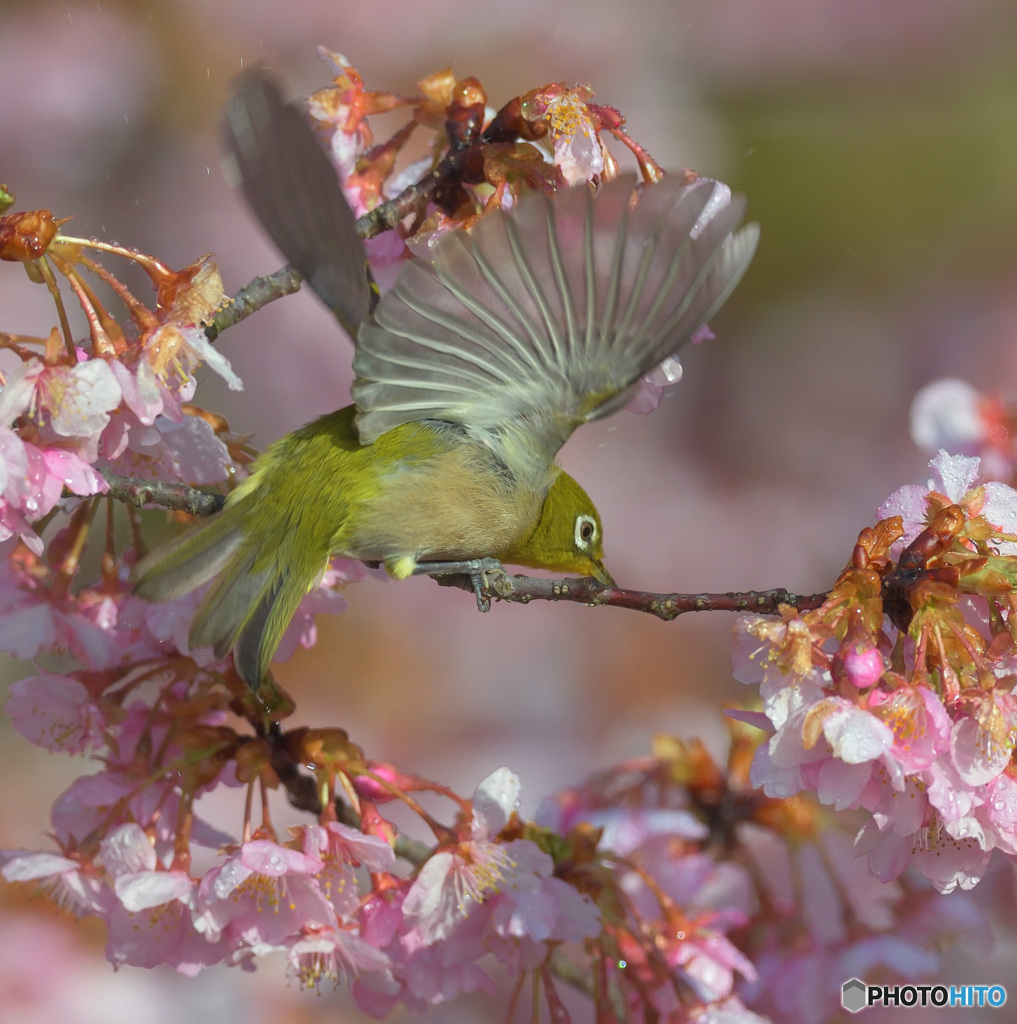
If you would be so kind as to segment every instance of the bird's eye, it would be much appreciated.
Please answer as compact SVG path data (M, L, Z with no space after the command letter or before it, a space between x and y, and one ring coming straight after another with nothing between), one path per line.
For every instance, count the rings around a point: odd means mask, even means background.
M576 520L575 527L575 541L577 546L581 548L587 548L596 535L597 529L595 520L591 517L587 515L579 515Z

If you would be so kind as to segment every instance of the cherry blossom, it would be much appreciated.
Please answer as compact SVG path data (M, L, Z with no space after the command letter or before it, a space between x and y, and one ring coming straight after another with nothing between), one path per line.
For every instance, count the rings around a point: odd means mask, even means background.
M196 897L195 922L200 931L213 941L224 933L234 949L241 945L255 952L280 947L299 936L304 928L329 926L335 922L335 912L313 878L324 867L320 860L268 840L252 840L244 844L231 856L203 877Z
M38 851L7 851L0 851L0 872L8 882L33 882L44 892L49 893L58 905L78 914L93 914L104 917L112 905L111 895L91 866L78 860L54 853Z
M4 708L20 734L33 743L51 750L62 750L73 754L95 749L103 742L104 712L83 684L70 677L44 672L36 676L23 678L11 685L10 694Z
M501 768L486 778L474 792L470 838L460 842L455 849L438 851L425 863L406 896L402 911L411 927L406 937L409 944L426 946L448 937L459 923L490 894L500 892L518 884L517 865L507 846L496 841L497 834L504 828L517 805L520 786L518 778L506 768Z

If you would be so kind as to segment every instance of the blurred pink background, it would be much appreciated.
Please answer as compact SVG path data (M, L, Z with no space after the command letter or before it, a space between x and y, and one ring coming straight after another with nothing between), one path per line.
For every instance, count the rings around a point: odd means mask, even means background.
M584 81L628 117L631 133L667 168L693 167L744 191L763 235L754 266L713 325L717 340L685 353L685 378L651 418L624 413L576 434L560 458L596 500L604 519L608 565L621 584L651 590L824 589L849 556L857 534L894 487L925 479L925 458L908 440L907 409L916 388L939 375L958 375L1011 399L1017 394L1017 7L1002 0L656 0L493 3L206 0L62 2L6 0L0 13L0 173L23 207L74 215L73 232L117 239L180 266L214 250L230 292L281 262L220 172L216 121L233 73L263 57L297 97L328 83L328 68L314 56L318 43L347 55L371 87L411 92L418 78L447 66L483 81L492 106L553 80ZM468 596L420 579L400 584L370 580L348 588L349 612L319 621L320 643L277 669L300 706L294 724L342 725L368 753L469 792L489 771L505 763L523 778L523 813L532 813L542 796L598 767L645 752L654 731L701 736L721 755L725 747L722 703L752 697L729 676L729 615L686 617L668 625L627 611L549 605L499 606L481 617ZM122 1021L360 1021L342 991L318 999L284 986L281 963L263 965L254 976L215 968L191 982L167 972L111 971L102 957L102 935L47 914L0 889L0 1023ZM348 402L351 345L312 296L303 293L273 305L219 341L247 389L235 395L207 374L195 398L261 447L312 417ZM45 755L1 723L0 846L39 846L53 796L89 764ZM7 263L0 270L0 330L45 334L53 317L47 294ZM502 1006L473 997L437 1010L434 1020L501 1020ZM959 963L948 981L1009 982L1005 949L993 965ZM56 969L74 981L69 1005L47 980ZM221 802L216 824L236 829L243 809ZM48 951L45 965L18 953L39 940ZM6 658L7 682L32 670ZM277 825L298 817L279 808Z

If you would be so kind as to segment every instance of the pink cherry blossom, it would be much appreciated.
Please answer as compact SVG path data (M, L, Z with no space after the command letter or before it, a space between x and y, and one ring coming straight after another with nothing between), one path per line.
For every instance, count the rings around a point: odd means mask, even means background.
M699 927L684 941L674 942L665 955L669 964L680 969L679 973L691 986L699 999L706 1003L715 1002L732 995L736 972L751 983L758 975L752 962L731 943L725 936L706 927Z
M950 745L953 764L964 783L975 788L986 784L999 776L1009 764L1014 746L1014 716L1009 710L1006 716L1006 733L1003 742L975 717L964 717L954 722L951 732Z
M506 845L506 850L514 865L514 881L490 899L488 907L490 932L499 940L489 939L488 943L497 957L515 972L534 970L546 960L549 942L576 942L599 935L601 925L599 911L588 897L552 875L553 865L550 857L527 840L517 840Z
M352 932L336 927L310 929L288 947L287 956L291 972L305 988L319 988L323 981L334 985L347 982L361 974L384 971L389 966L389 958Z
M197 884L185 871L168 869L160 866L154 847L142 829L136 823L127 823L109 832L101 844L103 864L112 881L116 899L107 918L108 932L107 958L115 965L150 967L166 964L186 975L195 975L202 967L223 961L229 950L225 943L211 941L194 927L193 914Z
M78 439L84 442L100 432L109 420L109 413L120 404L122 393L115 374L106 360L82 358L75 366L49 365L30 357L6 375L6 382L0 396L0 420L5 426L26 412L43 430L57 437Z
M110 368L119 385L123 399L123 408L133 414L141 425L151 425L164 408L163 390L147 361L140 362L136 371L117 360L110 362Z
M0 850L0 872L8 882L33 882L50 895L59 906L64 907L79 915L93 914L105 916L112 904L111 895L91 865L78 860L49 852Z
M978 458L950 454L940 450L928 465L932 474L925 487L910 484L900 488L879 506L877 514L881 519L900 514L904 521L904 536L899 544L908 544L925 527L928 507L926 497L930 491L941 493L951 502L959 503L974 486L977 480L980 463Z
M260 949L277 948L296 940L307 926L328 927L335 925L336 914L313 877L324 867L320 860L267 840L253 840L243 844L237 851L203 877L196 898L196 925L201 932L213 940L223 933L234 949L242 945L256 952Z
M122 903L114 906L108 917L107 958L116 966L155 967L166 965L187 976L194 976L204 967L223 962L229 951L226 943L210 941L193 926L190 891L185 886L185 877L179 873L172 873L180 891L174 895L167 891L165 900L150 908L131 913ZM172 874L160 871L159 876Z
M43 425L49 427L55 435L68 438L91 439L101 431L109 421L109 413L119 405L122 399L120 386L109 364L104 359L87 359L72 367L48 367L38 376L33 404L37 416Z
M943 449L955 454L976 455L987 438L986 424L979 411L980 395L974 387L965 381L954 378L945 378L931 382L919 390L912 401L910 413L912 438L919 447L931 454Z
M930 491L942 495L951 503L965 505L971 515L980 515L1001 533L1012 534L1017 530L1017 491L1002 482L991 481L978 488L981 465L979 458L949 454L942 450L928 463L932 474L925 488L918 485L907 485L899 489L880 506L878 513L881 518L900 514L904 521L904 536L895 549L911 542L926 525L928 506L926 498ZM1004 541L993 545L1003 554L1017 554L1017 543Z
M153 832L158 855L164 856L171 852L180 822L181 792L170 779L148 780L143 764L131 763L122 767L112 766L106 770L78 778L58 796L51 811L51 819L58 842L69 845L82 841L99 828L110 830L119 825L134 821ZM204 822L196 816L191 820L190 839L197 844L217 848L233 841L231 835Z
M201 485L222 482L229 477L233 464L226 446L206 421L198 416L183 416L177 423L160 415L151 426L129 425L129 417L125 415L116 424L117 430L127 427L122 444L109 432L104 438L114 446L107 451L107 457L115 460L116 471L122 475L151 479L179 480L194 485Z
M1009 773L1002 773L989 782L986 788L986 798L983 804L975 810L976 816L985 831L987 842L1012 856L1017 855L1017 783Z
M919 771L931 767L937 758L948 753L950 745L951 720L939 696L927 686L900 685L890 693L875 692L869 697L868 706L873 713L889 726L893 733L892 759L907 773Z
M13 431L0 427L0 542L18 535L37 556L43 552L43 543L30 524L48 514L58 504L64 485L63 477L56 475L47 463L44 452L33 444L24 441ZM94 493L107 490L106 482L97 476Z
M767 717L775 728L780 728L792 713L823 698L833 679L827 669L813 662L811 636L805 623L798 619L785 622L752 615L741 615L736 620L734 628L733 665L735 678L744 683L758 685ZM771 657L771 652L780 652L781 658Z
M690 810L677 808L616 808L588 811L583 818L602 830L600 848L625 856L644 845L649 839L660 836L690 840L702 840L708 836L709 830Z
M4 710L10 716L17 731L31 742L51 750L63 750L69 753L81 753L98 747L103 741L104 715L99 705L84 686L73 678L43 672L38 675L24 678L13 683Z
M389 969L358 977L353 986L354 998L360 1008L376 1017L387 1016L398 1002L402 1002L413 1011L420 1012L431 1006L449 1001L464 993L481 991L494 996L496 988L493 978L475 961L487 952L485 935L488 925L487 914L481 911L463 919L449 938L427 946L405 941L406 921L402 911L406 890L390 890L367 901L361 911L361 935L370 945L387 953L390 959Z
M941 827L934 824L908 836L901 836L891 831L881 832L874 821L865 823L856 840L856 852L867 857L870 871L879 879L886 881L899 877L909 864L913 864L941 893L951 893L958 887L964 890L973 888L984 874L988 866L991 852L983 849L977 840L952 837Z
M464 918L491 893L499 892L516 883L516 865L506 847L494 838L507 823L517 804L520 785L518 778L506 768L501 768L486 778L474 792L471 839L463 841L455 849L436 852L423 866L406 896L403 911L410 926L406 941L427 946L448 937L459 922Z
M554 162L568 185L575 185L598 177L604 170L604 156L597 128L592 121L585 102L592 95L587 88L567 89L561 86L553 86L536 98L535 103L544 103L544 116L550 130L554 153Z
M360 901L355 868L361 866L372 872L388 872L394 866L395 856L389 844L379 837L368 835L337 822L330 822L325 826L306 826L303 830L303 849L306 854L321 861L322 867L318 875L318 882L324 895L331 903L340 920L353 913Z

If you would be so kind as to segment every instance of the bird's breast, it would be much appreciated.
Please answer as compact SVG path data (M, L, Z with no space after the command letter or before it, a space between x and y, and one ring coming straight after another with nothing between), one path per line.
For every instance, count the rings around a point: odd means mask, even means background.
M354 530L343 545L347 554L370 560L409 556L418 561L490 557L510 548L535 529L546 491L518 481L480 444L462 435L441 438L426 457L403 457L389 461L377 475L375 493L365 498L349 521Z

